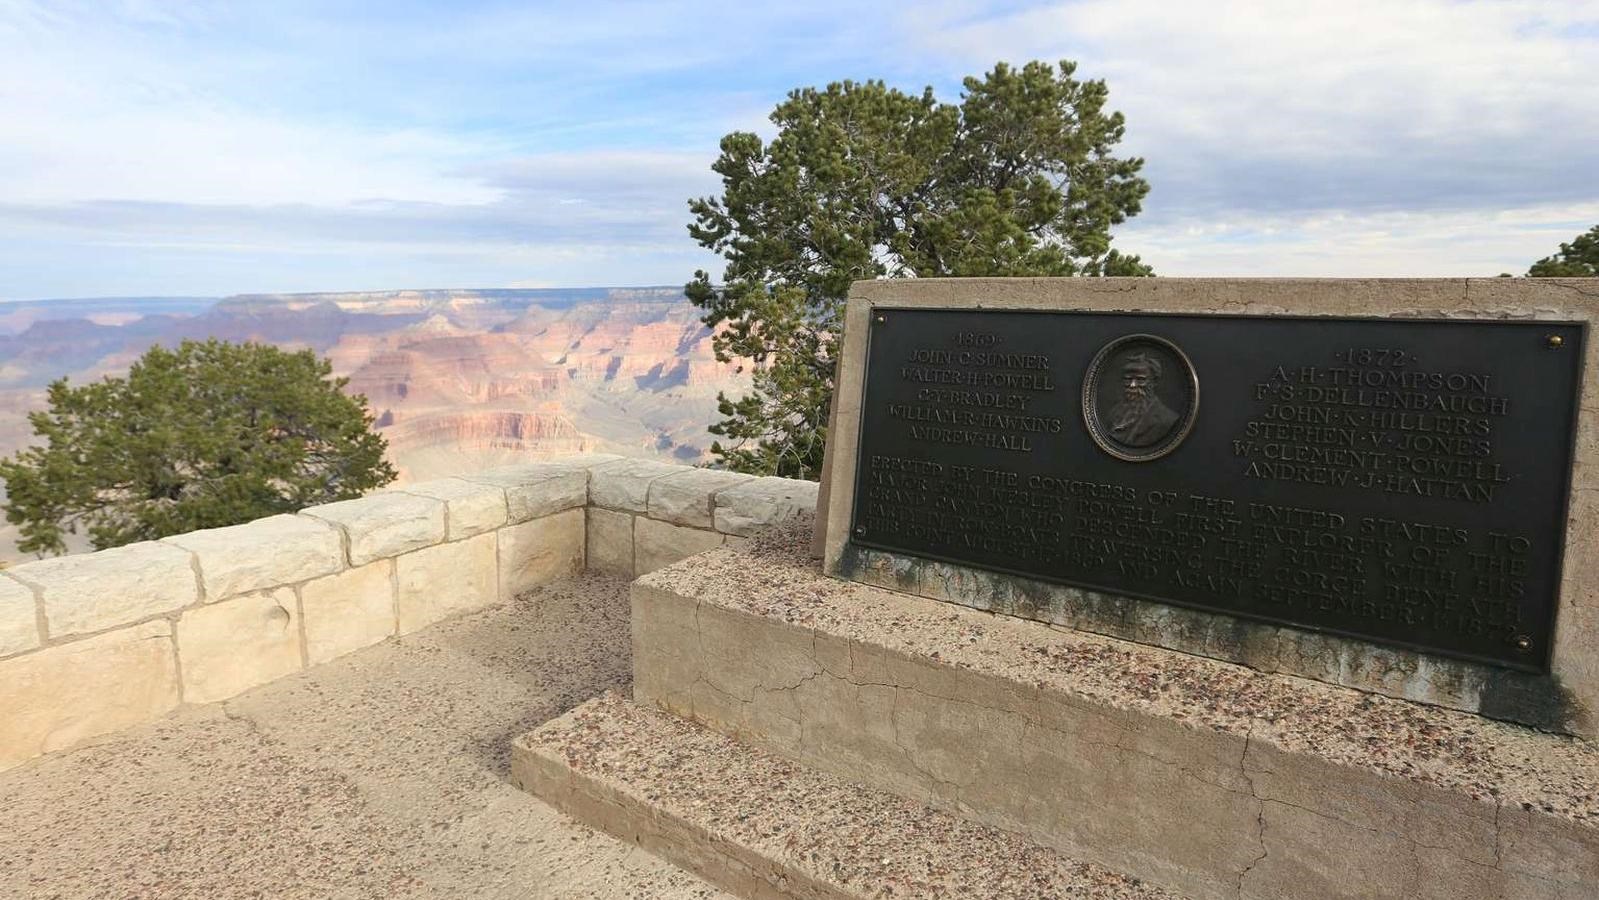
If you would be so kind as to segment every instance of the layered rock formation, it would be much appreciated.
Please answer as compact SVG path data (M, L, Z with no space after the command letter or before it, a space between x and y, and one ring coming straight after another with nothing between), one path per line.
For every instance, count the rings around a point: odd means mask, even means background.
M0 335L0 451L10 453L31 440L24 413L42 404L42 386L63 374L80 381L122 371L153 343L173 344L185 337L269 342L290 348L308 347L330 358L336 373L349 378L348 391L366 395L403 481L440 477L554 454L590 450L691 462L705 460L718 390L738 395L749 383L739 366L715 361L709 331L677 288L589 289L564 290L419 291L237 296L200 310L97 305L80 317L28 320L17 335Z
M743 388L744 377L737 366L715 361L709 331L676 289L616 291L605 297L549 297L515 308L502 296L486 304L456 292L438 298L405 291L388 309L366 294L349 302L362 316L384 315L406 320L402 326L385 332L348 331L326 351L339 371L350 376L350 390L366 395L390 444L392 456L405 478L438 477L459 467L503 461L508 450L540 455L586 450L665 456L681 461L701 461L710 442L704 428L714 418L716 392ZM457 452L454 462L427 451L446 448ZM330 295L326 301L342 305L344 295Z

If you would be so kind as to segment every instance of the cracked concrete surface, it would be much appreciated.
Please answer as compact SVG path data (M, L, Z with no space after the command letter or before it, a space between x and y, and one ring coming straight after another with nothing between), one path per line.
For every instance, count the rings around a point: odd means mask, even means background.
M870 897L955 898L962 900L1182 900L1178 895L1101 867L1065 856L1012 833L966 821L927 806L816 771L611 694L595 699L517 740L514 770L523 786L608 829L633 835L745 896L847 900Z
M1599 897L1599 749L1592 744L1431 707L1092 635L1078 634L819 576L798 529L654 573L634 585L638 697L799 761L1024 833L1069 852L1201 897Z
M621 581L584 577L534 591L516 601L449 621L256 689L226 703L187 707L165 720L118 734L78 750L51 755L0 775L0 896L11 898L160 898L621 897L690 898L725 897L703 882L634 847L578 825L508 783L510 739L609 688L625 688L630 678L626 585Z
M1244 894L1244 883L1251 871L1269 856L1270 852L1265 839L1267 825L1265 814L1265 801L1260 801L1257 815L1257 827L1255 838L1259 845L1259 855L1249 862L1247 866L1240 871L1236 883L1236 893L1241 898ZM1244 745L1239 764L1239 771L1249 788L1250 795L1260 800L1249 772L1247 764L1250 744L1253 738L1252 728L1244 737Z

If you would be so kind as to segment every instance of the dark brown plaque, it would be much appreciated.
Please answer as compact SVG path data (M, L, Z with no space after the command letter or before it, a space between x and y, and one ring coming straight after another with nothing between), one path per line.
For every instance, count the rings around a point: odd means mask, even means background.
M1559 582L1585 329L1577 323L878 309L869 343L852 538L860 545L1391 644L1528 671L1548 671Z

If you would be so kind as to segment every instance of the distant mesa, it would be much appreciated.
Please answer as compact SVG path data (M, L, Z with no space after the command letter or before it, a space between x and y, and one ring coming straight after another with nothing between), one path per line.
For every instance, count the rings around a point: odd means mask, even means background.
M11 453L31 440L26 413L43 405L43 387L61 375L79 381L121 372L151 344L212 337L311 348L327 356L352 392L366 395L403 480L420 480L571 451L603 451L692 463L706 461L719 390L736 396L747 389L748 377L737 365L716 361L708 328L678 287L500 290L406 290L373 292L241 295L225 298L116 298L0 304L0 452Z

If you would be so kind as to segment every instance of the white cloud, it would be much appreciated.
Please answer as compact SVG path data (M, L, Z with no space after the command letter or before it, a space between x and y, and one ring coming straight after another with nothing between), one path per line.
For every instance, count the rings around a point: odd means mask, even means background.
M1599 128L1599 30L1586 39L1565 34L1583 26L1599 29L1599 4L1588 0L1459 3L1440 0L1344 0L1338 3L1239 0L1189 4L1156 0L1088 0L1042 7L964 24L923 23L916 36L922 46L975 69L999 59L1072 58L1082 62L1079 75L1108 80L1114 107L1128 112L1130 148L1156 159L1237 157L1293 160L1307 169L1354 160L1416 166L1432 154L1468 152L1476 142L1532 158L1583 150L1590 159Z
M982 71L998 60L1075 59L1079 77L1106 79L1112 106L1128 115L1127 152L1144 156L1152 190L1141 215L1121 230L1119 243L1170 274L1481 274L1490 269L1519 270L1595 220L1599 203L1599 3L1594 0L1408 0L1342 0L1338 3L1235 0L1187 3L1152 0L1083 0L988 14L975 3L945 3L934 15L905 14L913 45L957 71Z
M912 91L931 80L952 101L959 76L984 71L997 60L1078 59L1080 76L1106 79L1129 127L1124 150L1145 156L1152 189L1143 213L1118 231L1118 247L1141 253L1163 274L1443 275L1519 271L1599 218L1599 0L1340 0L1099 1L1038 4L941 0L910 6L832 3L783 7L674 0L664 3L399 6L361 15L310 0L265 3L0 1L0 290L18 296L73 293L178 292L326 288L509 281L674 283L713 261L686 237L686 198L716 192L714 138L734 128L771 133L763 118L788 87L875 76Z
M1159 274L1177 276L1429 277L1523 274L1532 261L1554 252L1558 245L1599 221L1599 201L1575 204L1524 207L1500 212L1468 211L1333 212L1279 217L1235 217L1209 222L1131 222L1118 233L1117 246L1157 265Z
M491 202L464 204L382 201L336 204L280 203L175 203L124 201L19 204L0 201L0 270L36 268L29 297L172 292L172 272L182 272L186 291L197 294L413 287L494 286L512 282L638 284L683 283L699 268L719 269L716 260L688 239L686 198L715 190L715 176L692 154L634 151L584 154L541 154L472 167L462 174L496 196ZM88 263L62 267L48 257L59 251Z
M364 127L323 117L307 117L246 103L210 86L204 67L171 53L168 44L136 26L151 21L175 23L179 8L131 3L128 20L94 10L66 12L39 4L11 2L0 9L0 196L13 203L57 203L107 199L207 204L308 203L335 206L375 199L476 204L494 199L495 192L449 171L495 149L449 135L402 127Z

